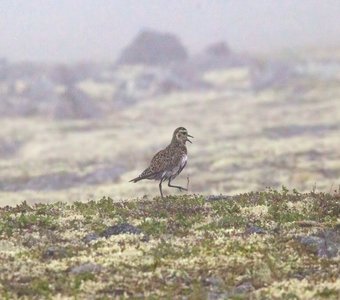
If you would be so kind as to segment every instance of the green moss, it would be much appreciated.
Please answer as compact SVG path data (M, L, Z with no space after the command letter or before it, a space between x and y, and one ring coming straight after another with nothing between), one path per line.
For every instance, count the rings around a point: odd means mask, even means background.
M152 235L158 237L167 232L167 227L165 222L152 219L150 220L143 220L143 221L139 227L143 230L142 231L149 235Z
M77 274L79 275L74 276L72 284L72 287L75 293L78 291L81 285L84 281L93 280L95 279L95 275L89 272L84 272L86 273Z
M46 297L47 296L51 293L51 290L49 281L46 279L35 279L31 284L31 290L33 295L41 295Z
M334 297L334 298L339 296L339 290L327 288L324 288L324 289L316 293L317 298L318 297L325 298L330 298Z
M268 212L271 216L272 219L279 223L287 223L295 221L303 220L305 216L301 213L295 210L288 207L287 203L283 201L281 202L276 201L271 205L269 207Z
M21 212L20 214L15 213L11 214L7 213L1 216L0 227L0 235L4 234L7 236L11 236L14 230L19 230L21 231L26 229L30 229L34 227L42 228L52 230L57 230L57 224L52 216L32 213Z

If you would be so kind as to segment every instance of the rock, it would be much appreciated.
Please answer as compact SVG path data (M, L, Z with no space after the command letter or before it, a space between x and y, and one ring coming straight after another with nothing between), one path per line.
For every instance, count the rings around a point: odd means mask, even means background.
M241 284L234 288L233 293L234 294L241 294L248 293L255 290L255 289L251 282L245 282Z
M207 295L206 299L212 300L223 299L227 299L228 297L228 293L224 291L221 291L221 287L223 286L223 282L221 278L217 277L208 277L204 279L203 279L202 283L208 288Z
M59 101L58 96L55 91L55 87L53 82L46 76L41 75L36 78L31 80L26 88L23 92L23 96L28 98L32 103L32 107L34 105L37 113L47 113L49 110L50 104Z
M123 224L114 225L107 228L99 234L95 232L90 233L85 236L82 240L84 241L82 242L88 243L92 241L94 241L102 237L108 238L113 235L126 234L142 235L143 233L140 229L134 226L127 223L121 223ZM148 241L149 237L145 235L144 235L141 241Z
M123 223L117 225L111 226L104 230L101 235L102 236L106 238L108 238L113 235L126 234L142 234L142 231L136 227L127 223Z
M315 227L320 226L322 225L318 222L309 220L303 220L299 221L295 221L295 225L296 224L301 227Z
M84 273L92 273L99 272L102 270L102 266L97 264L90 263L86 263L81 265L73 267L70 269L70 273L73 274L78 275Z
M205 51L208 55L215 57L220 58L228 57L231 53L231 51L227 44L224 42L218 42L208 46Z
M65 92L60 99L56 103L53 110L53 117L60 120L69 119L98 119L103 116L103 113L99 107L96 101L86 94L83 91L76 87L70 86Z
M63 248L51 246L52 247L48 247L42 254L42 257L45 259L55 259L67 257L67 252L65 248Z
M293 80L297 78L297 73L295 69L294 65L291 64L284 61L268 61L265 63L257 63L253 64L250 70L252 86L255 91L260 91L265 89L274 88L281 88L287 85Z
M314 236L303 236L296 239L305 247L307 251L313 253L319 257L331 258L335 257L340 254L340 250L339 233L335 231L329 230L321 232Z
M38 243L39 245L40 239L35 238L31 236L26 237L28 238L24 238L23 243L22 241L23 246L30 248L31 248L37 245Z
M321 251L321 254L326 254L328 258L336 257L336 256L340 255L340 233L339 229L331 229L327 230L319 231L318 236L324 239L325 243L324 245L325 245L324 249L326 249L326 252Z
M302 274L298 273L295 274L291 277L298 279L298 280L302 280L306 277Z
M300 237L299 242L306 247L307 250L314 253L314 254L318 254L321 249L324 248L324 241L323 239L316 236L303 236L305 237Z
M208 277L203 280L204 285L210 286L215 288L223 285L223 280L222 282L221 278L215 277Z
M266 230L262 228L255 225L250 225L252 226L248 226L245 231L245 234L251 235L252 234L266 234L267 232Z
M122 65L126 64L131 65L135 64L154 65L162 65L179 62L183 62L187 59L188 55L186 50L178 38L174 34L156 32L156 31L147 30L140 33L137 36L128 47L124 49L117 63Z
M94 232L87 234L83 239L82 238L83 242L88 243L92 241L96 240L100 238L100 235L97 233L95 232Z
M230 295L226 292L210 291L209 292L208 290L206 299L209 300L216 300L225 299L229 299Z
M222 195L223 194L219 195L210 195L205 197L205 201L209 202L223 200L228 200L232 199L232 196Z

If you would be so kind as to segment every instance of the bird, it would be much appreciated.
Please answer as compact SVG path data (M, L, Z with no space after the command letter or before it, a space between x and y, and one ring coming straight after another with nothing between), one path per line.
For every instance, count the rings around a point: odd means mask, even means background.
M187 151L186 142L193 142L188 138L194 138L188 132L186 128L182 127L178 127L173 133L171 142L167 147L155 154L151 161L149 166L137 177L129 181L135 183L141 180L147 179L159 181L159 189L161 198L164 198L162 190L162 183L168 180L168 186L170 187L179 189L181 191L187 191L187 188L171 184L172 180L176 178L180 174L187 164Z

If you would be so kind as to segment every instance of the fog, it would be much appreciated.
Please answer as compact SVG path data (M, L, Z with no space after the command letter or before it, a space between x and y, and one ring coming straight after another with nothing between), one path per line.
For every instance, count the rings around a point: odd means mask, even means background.
M0 57L4 57L12 61L66 62L89 61L114 61L119 53L138 32L144 28L173 33L179 36L191 53L197 53L208 44L220 40L226 41L235 51L250 52L261 52L289 50L322 46L335 47L340 44L340 2L335 0L319 1L312 0L300 1L247 1L189 0L185 1L147 0L142 1L122 0L62 0L56 1L34 0L1 0L0 5Z
M154 154L168 145L175 127L185 127L196 139L188 146L188 165L176 180L179 185L187 184L186 178L190 177L189 193L208 195L226 194L230 195L252 191L262 191L268 187L278 189L283 186L303 192L313 190L329 192L339 185L340 169L339 137L340 131L340 1L203 1L158 1L107 0L13 1L1 0L0 5L0 205L61 201L84 201L108 196L116 200L159 195L158 183L148 181L136 184L129 182L147 167ZM180 193L166 188L165 195Z

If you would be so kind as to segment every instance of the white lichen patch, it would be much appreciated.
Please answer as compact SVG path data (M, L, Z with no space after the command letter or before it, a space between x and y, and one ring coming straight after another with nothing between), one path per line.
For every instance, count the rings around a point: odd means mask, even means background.
M265 218L268 212L268 206L264 205L255 205L257 206L247 207L241 207L241 212L247 217L264 218Z

